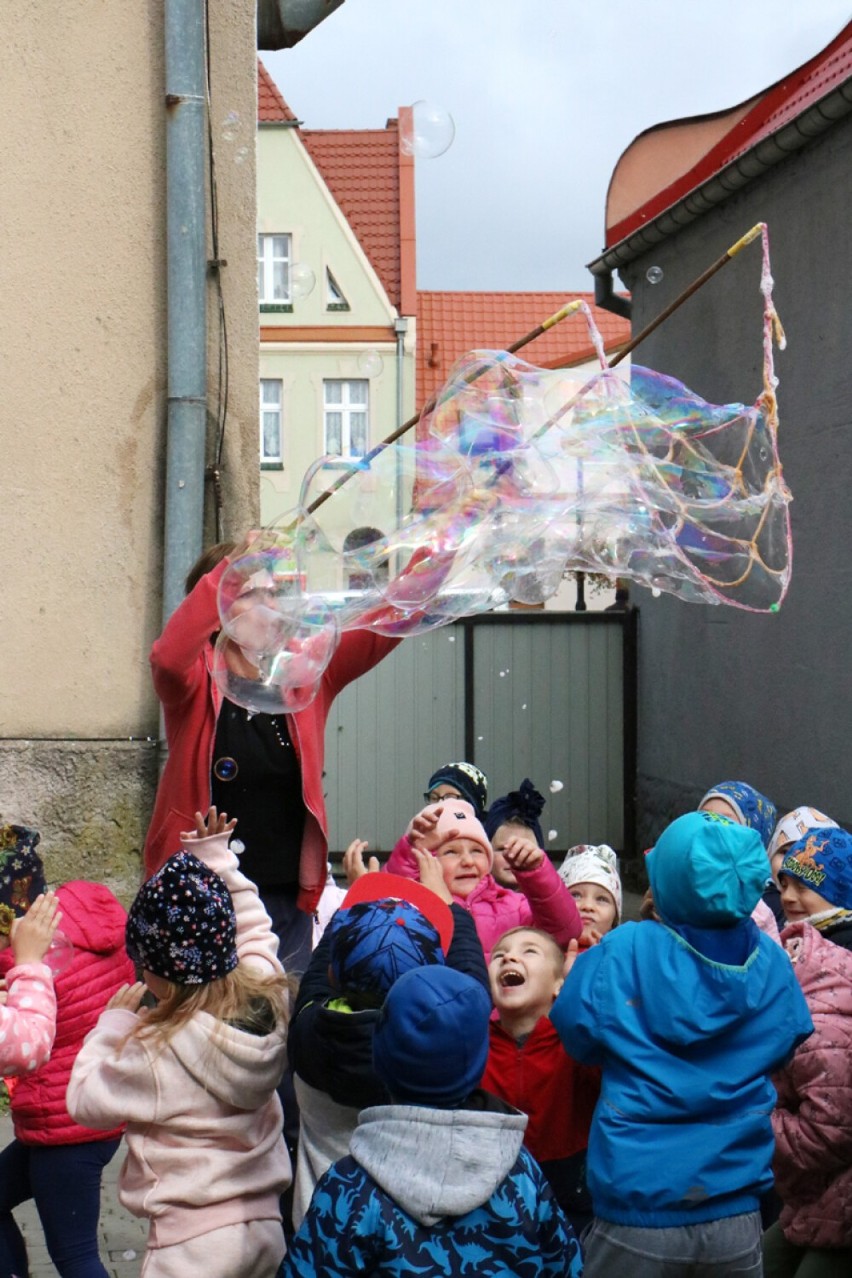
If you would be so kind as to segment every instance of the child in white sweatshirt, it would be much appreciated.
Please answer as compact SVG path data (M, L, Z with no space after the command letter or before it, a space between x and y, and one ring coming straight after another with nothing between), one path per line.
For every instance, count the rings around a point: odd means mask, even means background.
M119 1181L119 1197L129 1212L149 1218L148 1248L142 1270L143 1278L182 1278L191 1273L210 1278L273 1278L285 1253L278 1195L290 1184L291 1168L282 1136L282 1112L276 1089L286 1060L287 982L276 956L277 942L254 885L242 875L228 842L235 823L211 808L206 820L196 813L196 831L182 836L183 847L140 890L127 918L127 951L142 970L143 982L119 990L86 1040L73 1068L67 1102L73 1117L93 1127L110 1127L126 1119L128 1153ZM140 1006L147 989L159 1000L152 1011Z

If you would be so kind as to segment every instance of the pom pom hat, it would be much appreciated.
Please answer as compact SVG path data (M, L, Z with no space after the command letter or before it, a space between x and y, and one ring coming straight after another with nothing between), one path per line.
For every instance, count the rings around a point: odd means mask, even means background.
M458 1106L480 1083L488 1053L491 1000L480 982L451 968L434 966L415 969L400 977L387 995L373 1039L373 1061L376 1074L395 1101L437 1107Z
M126 948L131 959L140 967L178 985L202 985L223 977L236 968L238 961L236 946L236 918L230 893L223 879L188 851L181 851L169 859L154 876L141 887L129 911L126 927Z
M646 866L656 906L663 919L672 923L711 928L729 927L750 915L762 895L768 876L767 858L759 832L710 812L697 811L686 814L669 825L646 857Z

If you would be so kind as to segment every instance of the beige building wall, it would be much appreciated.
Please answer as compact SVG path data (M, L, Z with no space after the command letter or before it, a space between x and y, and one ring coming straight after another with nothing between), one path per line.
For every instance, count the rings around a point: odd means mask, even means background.
M127 896L134 886L157 773L158 707L150 683L146 654L160 628L166 408L166 229L164 5L116 0L69 0L58 6L9 0L4 4L0 83L4 138L0 175L2 307L0 322L2 479L3 625L0 629L0 815L39 827L49 878L103 878ZM230 378L223 479L225 528L237 531L257 520L257 321L255 283L255 181L256 57L254 3L210 0L211 114L216 167ZM209 298L211 458L216 414L217 304L211 287ZM229 112L245 123L240 152L222 134Z
M261 516L265 526L283 518L296 508L305 471L324 453L323 382L326 378L368 379L370 442L374 445L397 427L398 349L393 327L397 312L388 298L377 275L294 128L284 125L263 125L258 132L258 233L292 235L292 263L310 266L316 281L311 293L294 299L292 313L262 312L261 325L296 330L326 326L352 334L351 340L296 341L263 341L260 354L260 377L281 379L283 394L283 457L280 469L263 467L261 479ZM402 361L403 420L413 414L415 395L415 320L409 319ZM393 504L377 493L369 522L387 532L394 517ZM350 307L348 311L327 310L326 273L329 269ZM333 482L340 470L318 474L312 492Z

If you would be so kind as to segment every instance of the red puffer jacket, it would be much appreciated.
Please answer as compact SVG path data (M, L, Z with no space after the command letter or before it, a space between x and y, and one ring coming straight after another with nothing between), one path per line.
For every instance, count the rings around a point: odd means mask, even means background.
M779 1100L772 1119L776 1143L774 1166L777 1189L784 1203L779 1221L786 1240L800 1248L848 1248L852 1237L852 978L852 952L830 941L807 922L797 922L783 929L781 940L791 959L815 1026L813 1034L799 1046L789 1064L774 1078Z
M40 1145L78 1144L120 1135L122 1127L109 1132L91 1130L74 1122L67 1111L65 1097L71 1070L84 1039L95 1024L108 1001L121 985L135 981L135 969L125 950L126 911L107 887L86 881L71 881L57 889L62 917L60 929L73 944L75 953L68 967L54 978L57 998L57 1032L51 1056L39 1070L20 1078L15 1088L11 1106L16 1137L25 1144ZM2 954L5 969L12 965L11 948Z

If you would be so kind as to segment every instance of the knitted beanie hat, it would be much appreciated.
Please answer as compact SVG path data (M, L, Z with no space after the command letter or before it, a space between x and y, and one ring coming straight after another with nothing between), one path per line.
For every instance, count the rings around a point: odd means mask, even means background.
M852 911L852 834L841 828L834 828L811 830L789 847L779 870L779 875L788 875L800 881L824 898L834 907Z
M711 928L728 927L750 915L762 895L769 873L765 850L757 831L711 812L698 811L685 814L669 825L646 857L646 866L656 907L665 922Z
M560 877L567 887L582 883L591 883L605 888L613 897L616 907L616 924L620 921L622 912L622 888L618 868L618 862L616 854L612 848L605 845L578 845L570 849L558 871Z
M775 853L800 839L809 831L819 829L838 829L837 823L816 809L803 805L786 814L778 822L767 850L770 860Z
M777 819L777 811L775 805L770 800L746 783L738 781L725 781L715 786L705 794L698 806L699 812L709 799L720 798L732 808L741 823L757 831L761 838L764 848L768 848Z
M482 817L487 804L487 779L484 773L473 764L466 762L456 762L444 765L434 772L429 780L426 791L426 796L439 785L444 784L453 786L465 800L472 805L478 818Z
M481 1081L488 1053L491 1000L484 987L471 977L448 967L433 966L414 969L401 976L388 993L373 1038L373 1065L376 1073L395 1101L439 1107L459 1105Z
M140 967L180 986L207 984L228 974L237 966L236 919L231 895L223 879L190 852L181 851L170 858L152 878L142 885L129 911L126 927L126 948L131 959Z
M493 863L493 850L489 839L482 825L475 815L472 805L460 799L447 799L423 808L423 812L440 811L436 826L425 843L431 853L437 856L445 844L457 838L468 839L479 845L487 854L490 868Z
M545 799L535 788L529 778L525 778L517 791L510 792L494 801L482 822L487 835L491 840L501 825L514 822L530 829L539 847L543 847L543 832L538 819L545 805Z
M338 909L327 929L330 938L329 961L337 985L342 991L372 994L381 1000L400 976L413 968L445 962L438 930L415 906L405 900L387 898Z
M46 887L43 864L35 849L40 840L40 834L34 830L18 824L0 825L0 935L8 936L15 918L23 916Z

